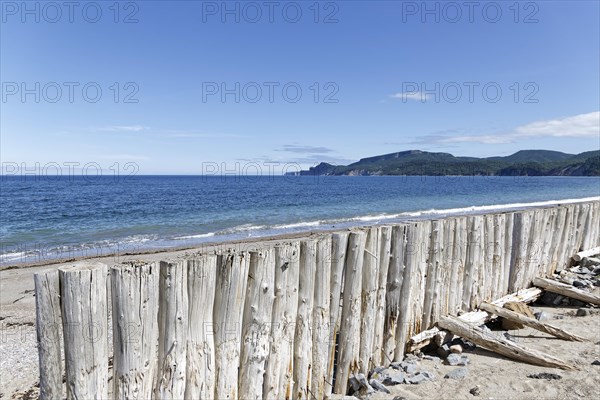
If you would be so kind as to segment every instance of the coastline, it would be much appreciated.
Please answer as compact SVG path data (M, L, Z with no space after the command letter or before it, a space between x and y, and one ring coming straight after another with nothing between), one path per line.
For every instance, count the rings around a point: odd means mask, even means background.
M150 248L124 252L114 251L108 251L104 254L94 254L64 257L48 258L37 261L0 264L0 272L10 270L49 266L60 266L67 263L85 261L98 261L108 263L118 263L123 261L134 260L155 261L159 258L164 259L172 259L189 253L208 252L230 248L241 247L245 249L255 248L262 244L272 245L281 242L344 230L359 229L371 226L407 222L418 220L434 220L438 218L468 215L479 215L491 212L501 213L519 210L580 203L592 201L600 201L600 195L591 197L541 201L522 203L500 204L433 210L412 211L386 215L357 217L349 219L345 224L332 225L324 224L322 229L316 229L308 222L304 223L309 229L285 233L268 234L242 238L231 239L226 236L211 236L214 240L192 243L185 245L161 248Z

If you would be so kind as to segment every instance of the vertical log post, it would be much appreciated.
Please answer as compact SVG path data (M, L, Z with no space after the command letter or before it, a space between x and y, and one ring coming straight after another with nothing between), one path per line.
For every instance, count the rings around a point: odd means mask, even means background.
M269 354L269 337L271 330L271 323L274 295L275 258L273 249L266 249L250 253L250 260L242 329L242 338L241 361L239 376L239 393L244 399L259 400L263 399L263 380L266 360Z
M312 359L311 396L321 399L325 397L326 388L331 386L326 380L327 371L330 351L334 351L334 347L330 337L330 316L329 312L330 308L330 295L331 297L330 285L331 281L332 241L331 235L326 235L318 240L317 244L315 282L314 287L313 325L312 334Z
M187 357L187 364L185 398L207 400L214 398L216 375L213 313L217 275L217 256L213 254L187 260L188 309L189 313L187 345L186 349Z
M159 303L157 294L159 289L159 267L154 264L143 264L130 263L111 267L111 275L112 314L113 330L113 397L117 399L148 399L152 397L157 370L158 320Z
M390 261L391 251L391 244L392 228L388 226L384 226L379 229L380 244L379 249L379 260L378 282L376 302L375 329L375 334L373 340L373 363L376 365L382 365L383 361L382 357L384 348L384 335L386 311L386 295L387 279Z
M293 374L295 385L293 399L308 399L311 386L312 340L312 334L313 324L312 324L314 297L314 280L316 268L316 240L301 241L300 248L300 271L298 295L298 310L294 344L294 355Z
M185 396L186 376L186 360L189 310L188 305L187 282L187 272L185 266L185 262L182 260L175 263L160 262L159 299L159 325L158 370L156 396L162 399L181 399Z
M363 258L361 299L360 334L359 354L360 360L359 367L359 371L366 375L370 369L375 323L376 301L378 282L378 258L377 243L378 241L377 228L370 228L367 233L365 248Z
M108 328L107 291L107 283L108 269L106 265L100 263L86 264L72 266L59 270L61 285L62 313L64 327L64 338L66 370L67 399L106 399L108 395L108 345L107 332Z
M58 269L34 274L36 313L36 327L39 361L40 387L40 399L45 400L58 399L63 399L63 382L62 377L64 366L62 355L62 330L60 296L59 274Z
M345 394L347 389L348 380L351 374L358 372L359 364L359 352L361 296L362 270L364 258L364 252L366 237L365 232L361 231L356 231L349 234L345 271L343 298L342 320L340 329L339 352L339 356L336 374L334 390L336 393Z
M233 400L238 398L238 370L240 366L240 354L241 346L240 342L242 321L247 282L249 262L247 253L231 253L218 256L217 267L217 281L215 291L214 314L215 330L215 345L216 369L215 398L222 400L228 399Z

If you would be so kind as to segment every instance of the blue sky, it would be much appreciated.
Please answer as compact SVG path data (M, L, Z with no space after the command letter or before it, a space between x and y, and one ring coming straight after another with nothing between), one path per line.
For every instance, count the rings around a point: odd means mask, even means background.
M471 10L461 2L342 1L334 2L249 2L154 1L122 2L75 2L72 11L60 3L27 2L27 11L20 2L2 2L0 73L2 84L0 156L4 164L95 163L106 169L115 164L136 163L140 174L206 173L207 163L234 170L248 163L296 163L306 168L319 162L348 163L363 157L410 149L418 149L474 156L508 155L520 149L548 149L576 153L600 148L600 52L600 2L591 1L495 2L476 2Z

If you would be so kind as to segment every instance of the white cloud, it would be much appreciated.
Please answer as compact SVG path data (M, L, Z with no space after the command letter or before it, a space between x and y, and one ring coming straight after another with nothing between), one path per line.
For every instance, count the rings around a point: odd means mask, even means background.
M505 144L517 142L519 139L551 137L566 137L581 138L596 137L600 138L600 111L558 119L538 121L519 126L507 132L492 135L488 134L484 135L457 135L453 136L439 135L428 135L421 138L416 142L431 144L436 143L440 144L459 143Z
M139 132L144 131L149 129L150 128L140 125L132 125L126 126L120 125L122 126L109 126L97 128L93 129L99 131L114 132Z
M431 95L428 94L423 92L399 92L401 93L397 93L390 95L390 97L396 99L401 99L404 103L408 100L418 101L425 102L431 98Z

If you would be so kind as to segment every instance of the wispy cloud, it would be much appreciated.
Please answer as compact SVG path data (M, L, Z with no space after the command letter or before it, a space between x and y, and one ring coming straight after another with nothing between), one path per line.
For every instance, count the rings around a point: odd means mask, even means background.
M98 131L111 132L139 132L149 130L149 127L147 127L140 125L115 125L117 126L113 126L97 127L91 129Z
M464 135L426 135L419 138L413 143L428 144L476 143L489 144L505 144L517 142L521 139L532 138L555 137L570 137L575 138L600 137L600 111L558 119L538 121L519 126L507 132L495 134L484 134L478 135L474 134Z
M399 93L392 94L388 97L395 99L399 99L403 101L407 101L408 100L425 102L431 98L431 95L428 94L423 92L401 92Z
M276 149L276 151L282 151L298 153L307 153L320 154L331 153L335 151L331 149L324 147L317 146L313 146L289 144L290 145L285 145L280 149Z
M204 132L196 130L161 130L156 134L163 137L178 138L241 138L245 136L237 134L218 133L210 132Z

